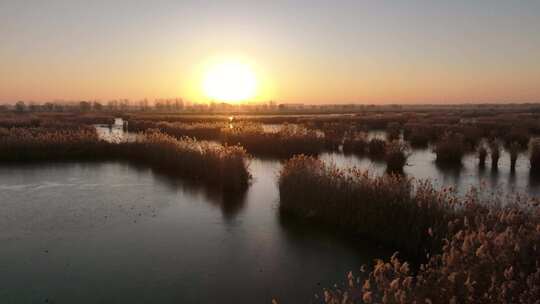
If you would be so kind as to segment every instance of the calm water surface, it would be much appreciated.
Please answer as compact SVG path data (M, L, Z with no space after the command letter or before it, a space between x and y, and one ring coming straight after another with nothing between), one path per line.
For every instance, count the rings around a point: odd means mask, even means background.
M502 151L497 171L490 168L490 159L488 158L484 169L479 169L477 156L473 154L466 155L463 159L461 167L441 167L435 163L436 155L431 149L417 149L412 151L404 170L405 175L418 179L429 179L436 187L453 187L460 194L465 194L473 187L480 189L484 193L501 195L526 194L530 196L540 196L540 177L530 175L529 159L527 153L520 154L517 161L515 173L510 171L510 156L506 151ZM375 161L365 157L360 157L353 155L344 155L340 153L323 153L320 158L326 161L334 163L338 167L345 168L355 166L369 171L376 175L382 175L386 169L385 161Z
M388 253L359 240L344 240L330 232L314 231L278 213L278 194L275 179L279 162L254 160L250 166L255 180L243 198L222 198L206 189L194 187L152 171L121 163L84 163L6 166L0 168L0 303L154 303L267 303L274 297L285 303L306 303L323 287L343 281L346 272Z

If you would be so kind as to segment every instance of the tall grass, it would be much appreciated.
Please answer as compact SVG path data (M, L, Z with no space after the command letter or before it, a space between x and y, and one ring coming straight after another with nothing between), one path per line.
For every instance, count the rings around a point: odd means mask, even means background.
M370 156L376 158L381 158L385 156L387 144L385 140L378 138L373 138L369 141L368 146L368 151Z
M231 128L226 128L222 130L224 134L224 141L229 144L239 144L246 148L249 153L259 156L284 158L282 157L289 157L296 154L305 154L316 155L325 150L325 141L324 137L319 135L316 131L308 129L302 126L284 124L276 133L265 132L261 124L247 123L236 125Z
M279 175L280 207L288 212L339 227L350 233L359 233L395 247L401 252L418 257L423 257L424 261L416 270L393 254L389 261L377 260L373 266L363 266L358 274L349 273L344 286L336 286L325 290L320 302L349 304L358 303L538 303L540 296L540 205L537 199L530 200L517 196L508 201L499 201L494 197L482 200L477 192L470 192L466 197L459 197L445 190L436 190L427 182L418 183L392 175L372 177L355 169L343 171L310 157L298 156L288 161Z
M343 143L345 135L350 129L350 126L342 123L325 123L318 129L324 133L325 149L331 151L335 151L339 150L339 148Z
M99 159L111 152L109 145L99 140L98 136L94 129L54 130L42 128L2 128L0 131L0 160L5 161L33 161L48 160Z
M362 155L366 153L368 148L368 137L366 133L362 132L354 132L354 133L346 135L343 142L343 153L353 153L358 155Z
M111 124L114 120L113 116L108 115L90 114L58 113L43 113L39 114L0 114L0 128L42 128L62 130L73 129L91 128L93 124Z
M129 131L136 132L143 132L150 129L157 129L166 134L173 136L177 138L188 137L204 140L220 140L221 136L221 131L227 124L223 122L194 122L190 123L180 122L159 122L148 120L129 120Z
M409 146L405 144L398 141L392 141L388 146L385 153L385 159L387 166L387 171L395 173L403 173L403 167L406 165L410 152Z
M387 175L376 177L355 168L341 170L318 159L306 156L296 156L285 163L279 175L280 208L285 212L335 226L354 234L358 234L400 249L415 257L423 256L426 251L441 244L442 239L434 239L427 234L428 228L444 236L447 229L446 221L453 216L453 201L446 192L438 192L427 183L415 183L400 175Z
M178 139L160 132L150 131L133 142L125 144L126 148L124 152L129 159L148 164L154 167L169 171L188 178L202 181L213 184L221 185L226 191L238 191L244 189L248 184L250 176L248 169L248 156L244 149L238 146L224 146L202 142L187 137Z
M515 143L517 143L518 144L520 148L526 149L529 142L530 136L529 131L524 127L512 127L505 136L505 140L506 146L509 146Z
M157 131L150 131L140 135L135 141L116 143L110 143L99 139L95 130L66 130L62 131L39 128L0 128L0 161L36 161L95 160L127 160L168 171L173 174L204 183L219 186L226 191L233 192L242 190L247 186L250 178L249 171L249 156L243 148L238 146L224 146L202 142L189 138L178 139Z
M540 298L540 212L539 207L517 199L504 206L482 201L474 197L467 197L463 204L463 209L459 216L447 223L449 228L439 252L434 254L416 271L412 270L409 263L400 261L395 254L389 261L377 260L370 271L365 267L355 276L352 272L348 274L346 286L324 290L324 299L325 303L469 303L537 303Z
M387 125L386 132L387 140L390 141L398 140L400 138L401 132L401 127L399 123L395 122L392 122Z
M430 134L430 129L422 126L414 125L408 125L404 130L404 137L410 142L411 146L416 147L422 148L423 147L427 147L429 143L431 137L435 137Z
M52 113L43 113L21 114L0 114L0 128L21 128L26 127L31 128L44 127L51 128L64 126L69 127L73 127L85 125L102 124L112 124L114 121L114 116L107 114L92 114L70 113L54 112Z
M461 164L461 161L466 149L464 142L463 136L458 133L446 133L440 138L436 144L434 151L436 154L436 161L440 163L457 165Z

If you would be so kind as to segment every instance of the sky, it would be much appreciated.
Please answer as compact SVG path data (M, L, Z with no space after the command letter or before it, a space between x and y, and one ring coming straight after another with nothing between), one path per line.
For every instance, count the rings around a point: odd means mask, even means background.
M540 102L540 0L464 0L444 1L432 0L384 1L339 0L333 1L302 0L292 1L206 1L46 0L0 0L0 102L9 103L19 100L40 102L54 100L106 100L119 98L142 99L181 97L194 102L209 102L202 85L206 73L212 64L233 59L249 65L257 79L257 91L251 100L303 103L433 103Z

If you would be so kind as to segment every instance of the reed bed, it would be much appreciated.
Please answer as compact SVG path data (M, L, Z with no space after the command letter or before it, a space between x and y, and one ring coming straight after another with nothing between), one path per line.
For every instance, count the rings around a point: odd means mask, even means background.
M388 261L377 260L372 267L362 267L356 275L351 272L347 275L347 283L342 286L324 290L321 302L346 304L363 303L527 303L537 303L540 297L540 214L537 201L527 201L517 198L503 206L489 202L484 202L476 197L472 196L464 199L461 215L447 222L449 228L439 252L429 256L427 261L416 270L411 269L410 264L399 259L395 253Z
M385 156L387 146L387 142L385 140L378 138L373 138L369 141L368 146L368 152L371 157L377 158L381 158Z
M431 128L426 128L418 124L407 124L404 128L404 138L410 142L411 146L420 148L427 147L431 139L436 138L436 135L432 134Z
M398 140L400 138L401 134L401 127L399 123L395 122L392 122L388 124L386 128L386 132L387 140L390 141Z
M324 135L325 149L331 151L335 151L339 150L339 147L343 144L344 138L346 133L350 131L351 126L341 123L337 123L334 122L330 123L324 123L319 127L314 130L320 130Z
M369 143L367 134L364 132L355 132L346 136L345 137L343 143L343 153L351 153L359 155L363 155L367 152L368 148L368 143Z
M227 124L223 122L194 122L190 123L180 122L159 122L148 120L128 120L128 129L133 132L143 132L150 129L157 129L163 133L170 135L177 138L188 137L195 138L201 140L219 140L221 137L221 131Z
M387 147L385 153L385 159L387 166L386 171L396 173L402 173L404 167L407 163L407 160L410 155L410 149L408 145L403 143L396 140L390 143Z
M238 146L224 146L202 142L187 137L178 139L155 130L140 134L135 141L112 143L99 139L96 130L52 130L44 128L0 128L0 161L66 161L125 160L148 165L154 168L165 170L175 175L179 176L206 184L220 186L224 191L235 192L246 188L250 180L249 167L249 156L243 148Z
M0 131L0 160L5 161L38 161L49 160L100 159L111 152L110 147L99 139L97 133L92 129L82 129L54 130L43 128L2 128Z
M302 126L285 124L276 132L265 132L261 124L247 123L240 123L228 128L223 129L224 138L224 142L235 145L238 144L246 148L249 153L259 156L284 158L299 154L303 154L316 155L325 150L325 138L313 130L308 129Z
M0 117L0 128L24 127L38 127L40 124L40 119L37 117L33 115L3 115L1 116Z
M436 154L436 161L441 164L460 165L462 158L465 153L466 149L463 136L459 133L446 133L436 144L434 151Z
M521 149L526 149L528 145L530 138L530 133L528 129L524 127L514 127L509 130L509 131L504 137L505 145L508 147L516 142L520 148Z
M300 155L292 158L285 163L279 175L280 208L285 212L334 226L354 234L358 234L401 250L415 257L422 256L435 246L440 246L442 239L431 238L427 233L428 228L442 235L446 234L447 220L454 217L453 201L446 192L438 192L428 183L414 183L406 177L391 174L378 177L354 168L343 170L312 157Z
M374 177L354 169L343 171L310 157L297 156L286 163L280 174L279 183L281 208L288 212L339 227L351 233L359 233L395 247L401 252L424 259L418 268L398 258L397 252L388 261L376 260L374 264L364 266L357 272L347 274L346 283L325 289L319 299L321 303L344 304L373 303L538 303L540 296L540 207L538 200L516 196L507 200L498 200L494 197L481 198L478 192L470 192L466 197L459 197L446 190L436 190L427 182L418 183L392 175Z
M248 185L250 179L249 166L249 156L241 146L223 146L199 141L186 137L178 139L158 131L150 131L133 142L125 143L122 152L129 160L145 163L153 167L173 173L191 179L221 186L226 192L238 192L244 190Z
M22 114L6 114L0 115L0 128L35 128L39 127L53 129L79 128L83 126L90 126L94 124L112 124L114 120L114 117L110 115L91 114L59 113L44 113Z

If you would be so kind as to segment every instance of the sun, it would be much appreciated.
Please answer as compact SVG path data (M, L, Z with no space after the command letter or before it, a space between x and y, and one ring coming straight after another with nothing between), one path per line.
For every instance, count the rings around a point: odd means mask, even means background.
M203 81L203 90L205 95L215 101L230 102L236 103L249 100L256 95L257 87L257 79L254 72L248 64L240 61L229 60L212 65L205 73Z

